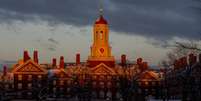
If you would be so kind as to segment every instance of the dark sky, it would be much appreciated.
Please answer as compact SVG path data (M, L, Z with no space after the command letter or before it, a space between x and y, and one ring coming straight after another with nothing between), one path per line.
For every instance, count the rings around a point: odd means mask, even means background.
M119 32L122 34L133 34L140 35L153 38L160 40L167 40L175 36L190 39L201 39L201 24L200 22L201 12L198 10L201 4L198 0L103 0L104 8L104 14L106 18L109 22L112 30ZM97 18L99 4L100 0L0 0L0 23L8 23L13 20L32 21L38 20L36 19L46 20L50 22L49 24L70 24L78 26L82 26L91 25L93 21Z

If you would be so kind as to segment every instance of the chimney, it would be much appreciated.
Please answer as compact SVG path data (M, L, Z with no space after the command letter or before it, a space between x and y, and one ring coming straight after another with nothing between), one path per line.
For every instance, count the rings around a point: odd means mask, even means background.
M180 68L184 67L183 60L183 58L180 58L178 61L178 67Z
M193 64L197 63L197 56L194 56L193 59Z
M80 63L80 54L78 52L76 55L76 65L79 65Z
M174 69L178 69L179 67L179 60L175 60L174 63Z
M52 66L53 68L56 67L56 58L53 58L52 61Z
M64 69L64 57L62 55L60 58L60 66L59 64L60 68Z
M24 61L25 62L30 59L29 54L28 56L28 52L29 51L25 50L23 56L24 54L23 58L24 57L23 59Z
M3 70L3 75L6 76L7 74L7 66L4 65Z
M191 66L197 62L197 57L193 55L195 54L190 54L189 57L189 62L190 66Z
M182 66L185 67L188 65L187 62L187 57L183 57L182 60Z
M148 63L146 62L142 62L142 69L143 71L148 69Z
M126 65L126 56L127 55L123 54L121 56L121 65L124 66Z
M199 61L201 64L201 52L199 55Z
M34 62L38 63L38 51L36 49L34 52L34 57L33 55L34 61Z
M137 61L138 66L139 65L142 64L143 59L142 58L138 58Z

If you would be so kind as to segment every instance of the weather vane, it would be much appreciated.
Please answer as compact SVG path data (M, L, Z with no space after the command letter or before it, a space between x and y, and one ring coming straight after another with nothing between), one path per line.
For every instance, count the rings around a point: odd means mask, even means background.
M100 6L99 11L100 15L103 15L103 2L104 1L100 0L100 3L99 8Z

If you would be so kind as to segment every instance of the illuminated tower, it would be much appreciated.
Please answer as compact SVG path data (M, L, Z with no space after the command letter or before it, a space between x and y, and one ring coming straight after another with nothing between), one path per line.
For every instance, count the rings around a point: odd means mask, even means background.
M91 47L91 53L88 59L88 63L90 67L93 67L101 63L103 63L111 67L112 66L113 68L115 61L115 60L111 53L111 48L109 44L109 29L107 21L104 19L103 14L103 10L101 6L99 10L100 14L99 17L95 22L93 29L93 43Z

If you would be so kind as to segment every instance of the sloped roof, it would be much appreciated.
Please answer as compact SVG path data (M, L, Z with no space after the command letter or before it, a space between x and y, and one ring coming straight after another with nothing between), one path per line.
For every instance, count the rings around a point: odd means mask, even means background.
M105 63L101 63L95 67L91 68L92 75L93 74L101 74L108 75L106 74L112 75L116 75L117 74L114 69L115 68L111 68L104 64Z
M153 71L151 71L147 70L147 71L141 73L136 76L135 79L138 81L159 81L160 80L158 76L158 74Z
M17 65L19 66L14 66L12 72L12 73L17 74L46 74L47 72L47 70L43 68L41 68L39 64L35 63L34 61L30 59L31 60L29 60L22 64Z

